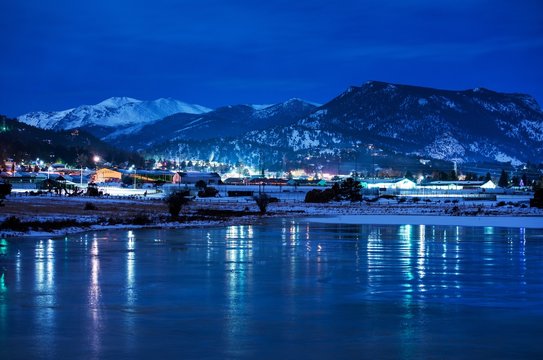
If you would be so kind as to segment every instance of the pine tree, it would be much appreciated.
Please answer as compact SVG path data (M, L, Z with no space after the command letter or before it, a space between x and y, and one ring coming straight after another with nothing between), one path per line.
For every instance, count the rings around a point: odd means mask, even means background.
M522 176L522 178L523 186L527 186L529 185L528 183L528 179L526 174L525 172Z
M453 181L457 181L458 179L458 178L457 174L455 170L451 170L449 177L450 180Z
M504 170L502 170L498 183L498 186L503 188L508 187L509 183L509 177L508 173Z

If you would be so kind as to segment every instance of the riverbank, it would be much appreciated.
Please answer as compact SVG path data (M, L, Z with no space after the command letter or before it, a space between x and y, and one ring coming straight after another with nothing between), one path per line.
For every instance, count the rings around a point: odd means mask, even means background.
M532 218L529 222L535 227L540 221L543 228L543 210L529 207L525 202L442 200L399 201L395 199L383 199L373 202L309 204L300 202L286 202L270 203L266 214L259 214L257 204L251 199L240 198L197 199L185 206L178 219L172 219L168 213L166 205L162 199L141 197L128 198L106 197L101 198L46 196L9 196L0 210L0 234L4 237L33 236L55 236L82 231L118 228L137 228L148 227L175 228L250 223L267 217L339 216L336 221L341 221L342 215L347 223L359 223L362 215L366 221L391 222L394 215L395 222L415 216L419 222L426 217L445 217L458 220L462 217L501 217L500 221L493 220L489 223L504 224L514 223L522 225L522 218ZM455 221L447 220L445 224L454 224ZM474 224L485 223L478 220Z

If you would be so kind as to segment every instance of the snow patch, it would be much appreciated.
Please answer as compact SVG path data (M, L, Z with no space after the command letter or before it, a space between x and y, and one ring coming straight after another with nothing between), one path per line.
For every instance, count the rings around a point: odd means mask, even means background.
M523 130L527 133L530 139L535 140L541 142L543 141L543 121L539 121L529 120L526 119L521 121L520 125Z
M133 98L127 97L111 97L95 105L98 105L108 107L119 107L125 105L129 103L135 103L140 102L142 101Z
M515 158L501 152L499 152L494 155L495 160L499 162L505 163L509 162L514 166L519 166L523 164L524 163Z
M459 141L450 134L445 134L437 138L436 138L434 142L424 148L424 153L436 159L440 159L449 160L459 158L463 158L465 154L465 149Z
M275 104L263 104L259 105L257 104L249 104L246 106L248 106L254 109L255 110L259 111L270 107L274 105Z

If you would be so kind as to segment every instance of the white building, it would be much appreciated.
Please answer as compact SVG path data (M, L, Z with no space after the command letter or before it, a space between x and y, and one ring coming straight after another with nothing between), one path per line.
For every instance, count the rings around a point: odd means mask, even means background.
M490 180L486 182L484 181L435 181L428 183L419 185L421 189L438 190L468 190L491 189L495 189L496 185Z
M362 179L361 184L362 188L373 189L378 189L382 191L391 190L411 190L417 187L416 183L406 178L399 179Z

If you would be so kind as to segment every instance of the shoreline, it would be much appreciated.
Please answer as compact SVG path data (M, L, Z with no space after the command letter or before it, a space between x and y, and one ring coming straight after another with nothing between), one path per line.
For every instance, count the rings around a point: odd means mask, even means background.
M247 199L215 199L195 200L183 208L178 221L171 221L166 204L159 199L130 199L46 196L42 197L17 197L7 197L0 218L0 225L12 216L24 224L29 224L29 231L19 231L0 228L0 234L3 238L28 237L53 237L89 231L98 231L114 229L143 229L147 228L178 229L209 226L240 225L270 218L306 218L309 222L352 224L372 224L381 225L388 224L481 226L543 228L543 209L531 208L522 203L511 203L497 206L496 202L482 201L399 203L395 201L384 200L370 203L352 203L348 202L317 204L298 202L282 202L269 204L267 214L260 214L254 201ZM40 230L40 224L47 226L60 226L56 229ZM88 202L95 206L95 210L83 210Z

